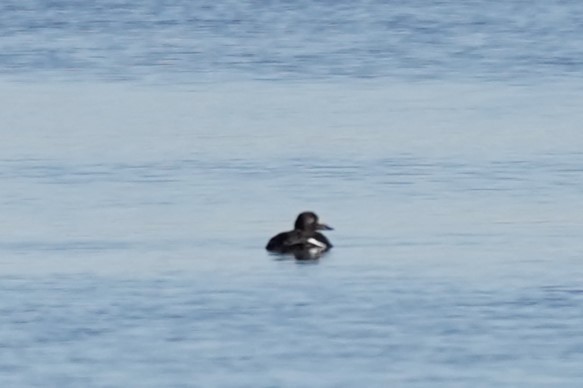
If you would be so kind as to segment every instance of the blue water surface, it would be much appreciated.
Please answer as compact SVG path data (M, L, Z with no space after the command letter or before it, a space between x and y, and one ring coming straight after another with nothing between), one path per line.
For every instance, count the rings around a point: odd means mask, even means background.
M0 3L0 217L0 387L580 387L583 383L583 238L583 133L582 3L578 1L246 1L102 1L94 2L13 0ZM336 230L326 233L336 247L319 261L303 262L267 254L263 247L273 234L291 228L298 212L312 209Z

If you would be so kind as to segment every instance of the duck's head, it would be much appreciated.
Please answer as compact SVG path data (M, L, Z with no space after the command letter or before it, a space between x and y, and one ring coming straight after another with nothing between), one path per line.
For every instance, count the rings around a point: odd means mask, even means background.
M314 212L308 211L307 212L303 212L299 214L295 222L294 229L297 230L307 231L328 230L333 230L333 228L323 223L319 223L319 218Z

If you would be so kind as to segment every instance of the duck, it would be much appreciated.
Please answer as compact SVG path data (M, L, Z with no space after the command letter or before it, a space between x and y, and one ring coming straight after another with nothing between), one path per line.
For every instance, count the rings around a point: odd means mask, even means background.
M320 223L317 214L311 211L306 211L299 214L296 219L293 230L279 233L270 239L265 248L268 252L283 254L293 254L297 260L315 259L320 257L322 253L329 251L333 246L326 236L319 232L321 230L333 230L332 227L324 223Z

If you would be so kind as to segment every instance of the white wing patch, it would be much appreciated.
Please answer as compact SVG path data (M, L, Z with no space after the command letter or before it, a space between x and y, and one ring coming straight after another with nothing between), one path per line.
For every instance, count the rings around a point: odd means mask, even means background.
M326 244L323 243L314 238L309 238L308 237L307 242L315 246L323 249L326 248Z

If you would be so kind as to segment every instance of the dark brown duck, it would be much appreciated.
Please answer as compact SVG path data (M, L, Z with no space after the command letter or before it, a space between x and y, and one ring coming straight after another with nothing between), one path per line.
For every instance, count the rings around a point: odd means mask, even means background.
M298 259L307 258L316 258L322 253L327 251L333 247L329 240L323 234L318 231L323 230L334 230L330 226L319 222L319 217L313 212L309 211L300 213L295 222L293 230L280 233L271 238L267 244L266 249L271 252L284 254L289 253L294 254Z

